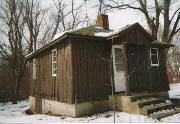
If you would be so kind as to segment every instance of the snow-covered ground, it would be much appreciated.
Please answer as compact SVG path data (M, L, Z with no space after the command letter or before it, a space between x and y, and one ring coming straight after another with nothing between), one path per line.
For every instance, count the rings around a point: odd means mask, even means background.
M173 83L175 84L170 84L170 88L169 95L170 98L176 98L180 99L180 83Z
M26 115L23 111L28 108L28 101L22 101L24 102L19 102L16 106L14 105L10 105L10 104L3 106L1 106L0 119L0 123L6 123L10 124L12 123L31 124L38 124L42 123L44 124L53 123L72 122L76 123L81 122L97 122L95 123L102 122L107 122L111 123L114 122L114 113L113 111L109 111L102 114L96 114L91 116L87 116L79 118L75 118L62 116L59 117L46 115L36 114L38 115ZM115 112L115 122L145 122L143 123L150 122L158 122L158 121L144 116L131 114L126 113L122 112Z
M79 118L75 118L62 116L59 117L55 116L43 115L39 114L35 115L27 115L23 112L28 109L28 100L24 101L22 101L17 104L14 105L10 103L6 103L4 104L0 103L0 124L8 123L9 124L17 123L24 124L46 124L70 122L78 123L79 122L87 122L91 123L97 122L95 123L102 122L107 123L107 122L111 123L114 122L114 118L113 114L114 114L112 111L110 111L100 114L96 114L91 116L87 116ZM154 120L145 116L140 115L130 114L122 112L115 112L115 117L115 121L120 123L121 122L142 122L146 123L151 122L180 122L180 113L178 114L161 119L160 121ZM171 89L169 92L171 98L179 98L180 100L180 92L177 90L180 90L180 83L178 84L171 84Z

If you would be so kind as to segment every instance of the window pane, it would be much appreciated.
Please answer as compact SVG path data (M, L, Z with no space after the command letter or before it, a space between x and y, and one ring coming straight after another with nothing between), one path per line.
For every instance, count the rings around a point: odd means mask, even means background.
M52 63L52 68L54 71L54 63Z
M54 73L57 74L57 69L56 70L55 68Z
M151 54L157 54L157 49L151 49Z
M56 58L57 54L56 50L54 51L52 51L52 62L56 61L56 60L57 56Z
M56 63L52 63L52 68L53 70L57 68L57 64Z
M118 48L113 49L115 50L115 64L123 64L123 61L122 50Z
M120 48L116 48L114 49L115 57L115 61L116 71L123 71L124 67L123 69L123 59L122 50Z
M154 48L151 48L150 52L151 52L150 56L151 54L151 62L152 66L158 66L159 65L158 54L158 49Z
M116 64L116 71L118 72L119 71L123 71L124 69L123 64Z
M152 64L158 64L158 60L157 55L151 55L151 58Z
M115 50L115 56L120 56L120 52L122 51L118 48L113 49Z
M36 72L37 74L36 69L36 59L33 59L33 79L36 79Z
M53 50L52 51L52 72L53 76L56 76L57 72L57 50L55 49Z
M53 56L52 61L52 62L56 61L56 56Z
M54 68L57 68L57 63L54 63Z
M57 69L54 69L53 72L53 74L56 74L57 73Z
M120 60L121 62L120 58L121 60L120 56L116 56L115 59L115 64L120 64Z

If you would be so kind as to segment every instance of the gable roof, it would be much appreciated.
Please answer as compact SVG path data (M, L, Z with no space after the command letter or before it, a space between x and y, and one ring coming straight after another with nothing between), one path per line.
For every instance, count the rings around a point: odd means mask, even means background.
M133 23L135 24L129 25L127 26L118 30L106 30L100 27L91 26L78 29L72 30L67 31L59 33L60 34L55 35L51 42L47 44L41 48L36 51L36 52L28 54L26 57L26 59L28 59L34 56L40 52L41 52L49 48L57 43L61 41L69 36L79 37L81 36L85 38L93 38L102 40L107 39L111 39L113 37L117 37L122 33L127 30L129 30L135 27L137 27L141 30L153 41L154 41L153 37L138 23Z
M127 25L127 26L117 30L106 30L100 27L92 26L82 28L73 30L69 30L64 32L58 33L60 34L55 35L52 41L53 41L61 37L66 34L74 34L87 36L102 37L107 38L111 38L113 36L117 35L122 32L126 30L127 29L131 29L135 27L139 27L150 39L154 40L152 36L153 35L150 35L139 23L135 23L131 25Z
M109 36L108 40L109 39L113 36L114 37L119 37L120 34L127 30L130 30L134 28L139 28L144 34L145 32L145 35L151 39L153 42L154 40L154 39L152 35L147 32L147 30L145 30L139 23L135 23L131 25L128 25L125 27L119 30L115 31L115 33L110 36Z

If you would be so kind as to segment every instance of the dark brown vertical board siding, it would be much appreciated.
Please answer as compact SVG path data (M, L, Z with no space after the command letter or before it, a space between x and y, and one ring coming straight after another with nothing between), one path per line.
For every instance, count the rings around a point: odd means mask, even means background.
M110 68L109 62L110 58L111 50L111 46L109 42L103 41L98 41L89 39L77 38L73 38L72 46L73 54L73 84L75 84L75 99L76 103L89 101L93 101L107 99L109 94L111 93L110 78L109 74Z
M97 38L81 36L73 36L66 38L60 42L55 44L49 48L43 51L35 56L37 60L37 78L33 80L33 65L32 59L30 63L31 91L31 96L39 96L43 98L54 100L67 103L76 103L92 101L108 99L108 95L111 94L111 72L113 72L113 67L110 71L111 53L111 45L112 39L107 40L104 38ZM113 45L125 43L126 45L124 52L126 60L126 76L129 76L128 85L130 92L159 91L167 91L169 88L167 76L165 54L165 47L157 47L159 51L159 60L160 66L156 67L152 67L150 64L150 47L148 43L153 41L151 37L144 32L141 27L135 26L123 31L114 37L113 41ZM57 77L52 77L51 64L51 50L57 47Z
M124 42L128 42L126 43L133 44L144 45L148 43L148 42L152 42L152 38L151 40L139 27L133 27L133 28L126 30L121 33L120 33L118 37L114 38L114 44L122 44ZM111 41L111 40L112 39L108 40Z
M127 60L128 72L130 88L130 91L134 92L147 91L149 90L149 83L148 78L149 74L148 76L147 71L148 73L147 66L148 68L147 61L146 57L147 59L146 47L142 46L128 45L127 46L127 53L126 51Z
M162 91L167 91L169 90L169 86L168 84L166 67L165 54L164 48L160 47L158 47L159 59L159 66L151 66L150 59L150 47L145 46L131 45L127 45L127 62L128 68L129 80L130 88L131 92L142 92L149 91L147 92Z
M72 103L74 103L73 89L72 82L72 56L70 40L69 42L68 40L64 42L60 42L60 43L53 46L54 47L50 49L43 52L37 56L36 55L37 65L37 78L35 79L33 79L33 65L31 61L30 65L31 69L30 68L31 82L31 95L34 96L39 96L42 98L50 99L53 100L57 100L61 102ZM57 77L52 77L51 59L51 50L54 50L52 49L57 49L57 66L58 70L57 71Z
M151 92L156 91L167 91L169 88L167 76L166 63L165 56L165 52L163 47L158 47L159 51L159 58L160 66L158 67L152 67L150 64L150 46L148 46L148 43L153 42L153 41L141 28L137 26L134 27L126 30L120 33L118 37L114 38L114 42L113 43L114 45L119 44L126 42L127 44L126 56L127 60L127 66L129 78L128 83L129 81L130 91L133 92L142 92L147 91ZM110 42L113 40L111 39L108 41Z
M152 46L149 48L153 47L151 48L158 48L158 54L159 62L159 66L150 66L150 75L151 89L149 90L154 91L168 91L169 89L168 79L167 74L166 61L165 57L166 59L165 54L165 48L161 47ZM150 50L149 51L150 53Z

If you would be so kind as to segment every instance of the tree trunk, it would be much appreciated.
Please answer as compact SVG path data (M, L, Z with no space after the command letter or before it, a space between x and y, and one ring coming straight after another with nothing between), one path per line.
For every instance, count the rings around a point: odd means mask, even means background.
M14 93L13 99L12 102L13 104L17 104L17 102L19 98L20 84L21 86L22 76L23 76L25 67L23 63L22 67L21 67L18 75L15 82Z
M19 76L17 81L16 84L14 92L14 95L12 103L15 104L17 104L17 102L19 98L19 93L20 87L22 76Z
M164 27L162 40L163 42L167 42L169 34L170 23L169 16L169 12L170 0L164 0Z

